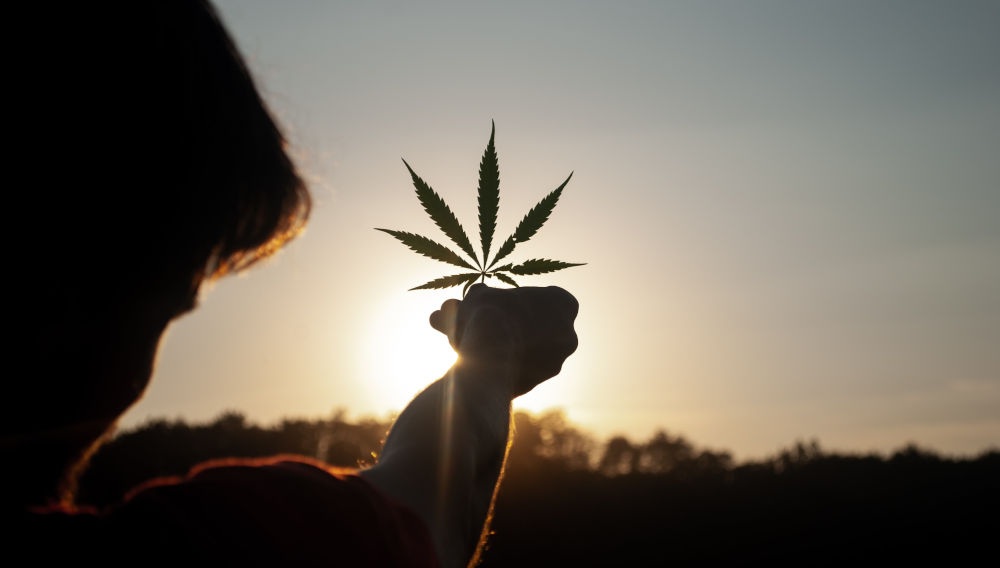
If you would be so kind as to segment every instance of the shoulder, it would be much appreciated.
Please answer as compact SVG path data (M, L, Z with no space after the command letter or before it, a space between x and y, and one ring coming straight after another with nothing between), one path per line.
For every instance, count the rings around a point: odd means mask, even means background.
M412 566L435 566L432 540L425 525L405 507L379 492L353 470L340 469L298 456L279 456L265 459L213 461L200 465L185 477L154 480L133 490L122 504L99 517L106 548L121 558L153 558L157 564L208 562L291 565Z

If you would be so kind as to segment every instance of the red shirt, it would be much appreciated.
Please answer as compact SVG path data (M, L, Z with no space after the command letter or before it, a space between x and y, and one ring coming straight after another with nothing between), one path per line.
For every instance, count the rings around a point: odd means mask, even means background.
M282 456L260 460L219 460L199 465L185 478L158 479L134 489L120 505L100 515L88 510L33 512L24 524L28 536L14 548L26 547L31 557L26 563L84 559L137 566L162 565L381 566L407 566L434 567L438 565L429 529L411 510L381 493L352 470L337 469L302 457Z

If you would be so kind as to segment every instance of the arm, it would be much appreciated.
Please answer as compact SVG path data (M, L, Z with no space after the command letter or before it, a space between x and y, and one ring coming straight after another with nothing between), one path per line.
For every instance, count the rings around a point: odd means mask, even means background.
M510 419L510 401L498 393L467 388L464 372L456 366L446 376L435 382L417 396L397 419L386 441L377 465L360 473L363 477L387 494L407 505L423 519L430 530L442 567L465 567L476 550L491 508L494 491L500 476L506 452Z
M418 395L397 419L384 445L378 464L360 474L385 493L408 505L424 519L433 535L442 567L466 566L479 550L505 460L509 437L511 400L558 373L565 358L577 348L573 323L577 310L576 300L562 289L552 287L500 290L480 285L471 288L464 301L449 300L431 317L432 326L446 334L459 353L459 360L449 372Z

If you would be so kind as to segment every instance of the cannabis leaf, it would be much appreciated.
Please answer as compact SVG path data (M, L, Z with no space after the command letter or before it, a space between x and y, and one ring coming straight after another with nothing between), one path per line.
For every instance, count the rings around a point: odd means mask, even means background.
M495 230L499 203L499 177L498 158L494 147L495 129L495 123L491 128L491 136L480 165L478 193L479 222L484 264L488 258L490 247Z
M419 200L424 209L439 228L456 244L473 259L478 267L480 265L469 239L461 225L444 200L412 170L408 163L403 160L411 175L416 191Z
M416 252L434 259L474 270L477 269L445 246L425 237L411 233L386 229L375 229L391 235Z
M417 253L439 261L477 271L441 277L411 289L440 289L464 284L463 295L475 281L495 277L500 281L514 287L519 285L510 275L534 275L547 273L583 264L544 259L531 259L516 265L510 263L494 268L497 262L513 252L517 244L525 242L535 235L549 218L565 187L572 177L572 172L561 185L547 195L526 214L514 231L501 245L490 262L490 251L495 232L499 205L499 168L495 144L495 124L492 124L490 138L479 167L478 202L479 228L482 251L481 263L464 229L443 199L403 160L411 176L418 199L429 217L454 244L472 260L475 266L446 246L426 237L412 233L380 228L376 229L392 236Z

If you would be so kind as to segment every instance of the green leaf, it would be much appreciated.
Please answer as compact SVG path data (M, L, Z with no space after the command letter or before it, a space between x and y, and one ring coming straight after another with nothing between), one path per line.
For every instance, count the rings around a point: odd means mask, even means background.
M516 229L514 235L514 239L519 243L527 242L543 225L547 221L559 198L563 189L572 177L572 172L561 185L544 198L526 214Z
M498 261L511 253L517 244L525 242L535 235L548 219L557 203L563 189L568 183L572 177L572 172L564 182L544 198L526 214L513 233L502 245L493 261L487 269L488 271Z
M418 198L424 209L437 226L460 248L474 260L477 266L481 266L467 235L452 211L440 196L416 174L407 162L403 160L412 178Z
M394 237L415 252L439 261L474 270L475 268L456 253L444 246L428 238L416 234L400 231L378 228L376 230L384 232Z
M501 246L487 270L489 270L500 260L504 258L512 252L517 244L513 235L511 235Z
M491 127L491 136L481 161L479 172L478 199L479 223L480 233L483 255L483 264L487 262L492 241L496 226L499 201L499 178L498 159L494 144L495 130L495 123Z
M411 176L419 200L425 211L438 227L461 251L454 251L450 247L418 234L381 228L377 229L388 234L419 254L474 271L438 278L410 290L439 289L462 285L463 298L476 282L495 277L501 282L514 287L519 286L512 276L543 274L582 264L571 263L541 258L529 260L520 264L506 263L494 269L500 261L512 253L517 245L531 239L542 227L551 215L565 187L572 177L573 172L555 189L528 211L514 231L497 249L491 261L490 256L496 231L499 206L499 166L495 143L495 124L491 123L491 134L480 164L477 196L479 231L482 257L481 262L464 229L446 202L403 161ZM475 265L469 263L462 253L468 255Z
M513 279L506 275L499 273L493 273L498 279L507 284L516 287L520 287Z
M460 285L467 282L473 282L480 277L480 273L466 273L442 277L431 281L419 286L410 289L410 290L429 289L442 289Z
M541 274L555 271L570 267L583 265L583 263L569 263L547 259L531 259L510 268L510 272L519 275L530 275Z

